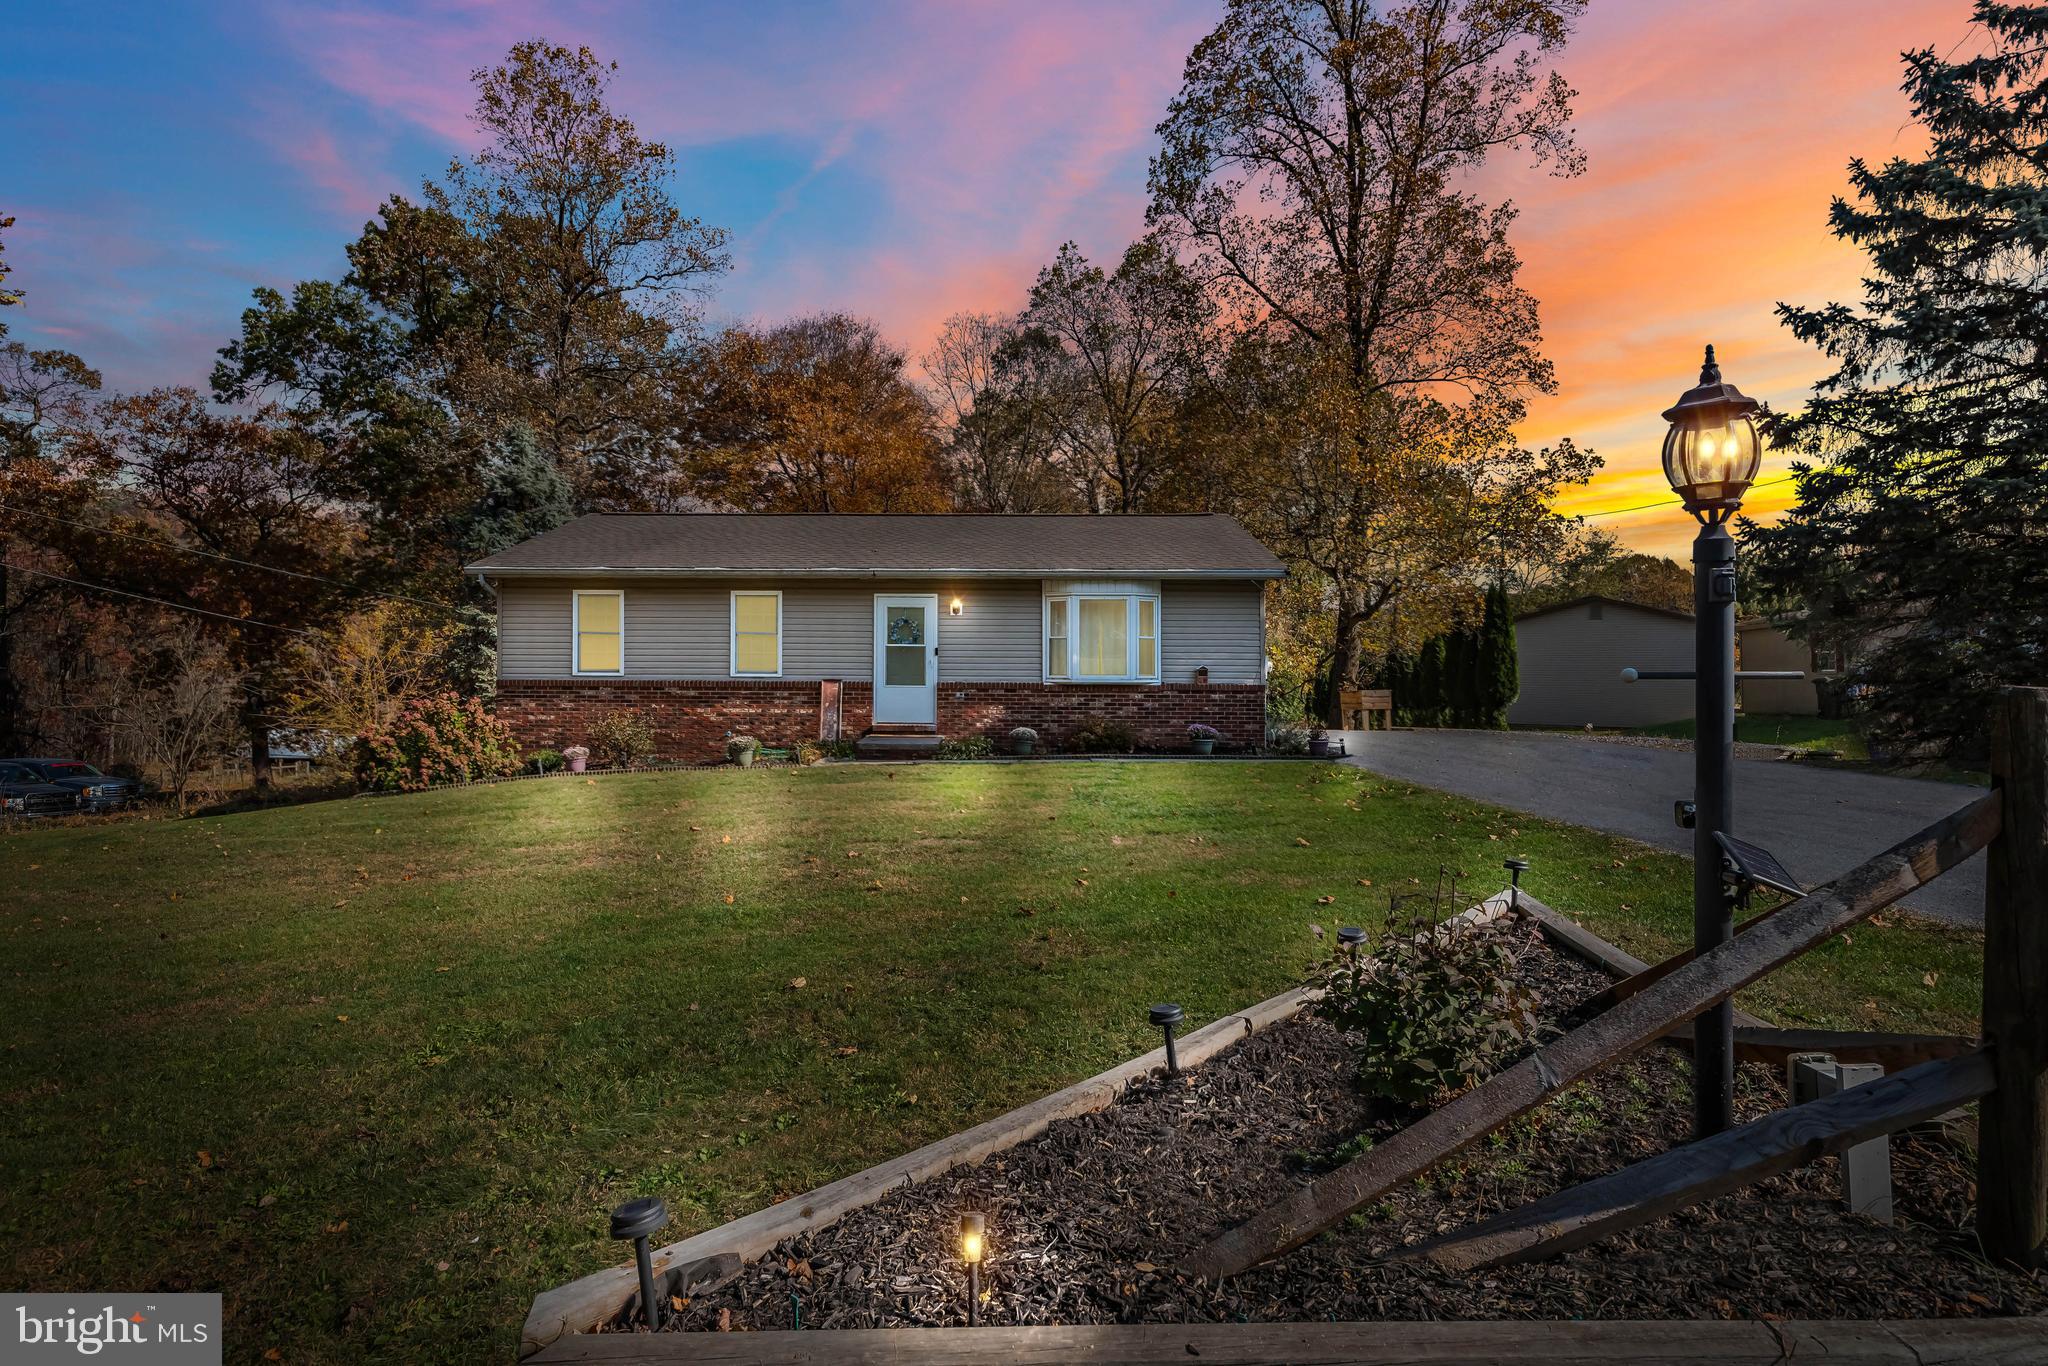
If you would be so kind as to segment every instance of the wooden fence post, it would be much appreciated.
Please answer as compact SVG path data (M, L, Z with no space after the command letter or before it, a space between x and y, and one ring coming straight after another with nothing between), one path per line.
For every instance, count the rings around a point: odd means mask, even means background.
M1993 1049L1996 1087L1981 1103L1977 1224L1987 1255L2029 1266L2048 1265L2048 689L2008 688L1999 699L1992 751L1993 781L2002 798L2003 818L2000 832L1987 848L1983 1014L1984 1041Z

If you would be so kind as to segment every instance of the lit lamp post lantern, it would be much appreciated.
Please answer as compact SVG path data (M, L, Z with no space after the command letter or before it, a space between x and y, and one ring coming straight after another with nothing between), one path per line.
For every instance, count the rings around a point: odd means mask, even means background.
M1722 853L1716 834L1731 830L1735 691L1735 543L1725 529L1758 472L1762 447L1753 416L1759 404L1722 380L1712 345L1707 346L1699 383L1661 415L1670 425L1662 452L1667 479L1701 527L1694 544L1696 642L1694 667L1696 741L1694 912L1695 951L1702 954L1733 938L1735 892L1722 877ZM1704 1138L1733 1126L1733 1004L1725 1000L1696 1019L1694 1031L1695 1138Z

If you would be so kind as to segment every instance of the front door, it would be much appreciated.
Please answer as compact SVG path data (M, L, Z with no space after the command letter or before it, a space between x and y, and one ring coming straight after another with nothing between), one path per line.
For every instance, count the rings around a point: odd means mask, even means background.
M873 718L877 724L935 724L936 715L937 633L937 599L936 595L876 595Z

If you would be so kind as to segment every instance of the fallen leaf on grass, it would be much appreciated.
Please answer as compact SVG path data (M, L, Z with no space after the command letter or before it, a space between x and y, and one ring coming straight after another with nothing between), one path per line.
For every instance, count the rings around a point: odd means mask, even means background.
M1371 878L1358 878L1357 885L1369 887L1373 885Z
M859 1051L858 1046L848 1045L839 1047L835 1050L836 1056L847 1057L856 1055Z
M446 1273L451 1267L451 1263L444 1260L436 1263L436 1271Z
M788 986L792 989L803 989L807 984L807 979L803 977L797 977L790 980Z
M1931 988L1937 984L1940 975L1938 971L1929 971L1923 975L1922 981L1924 985Z
M1317 898L1317 904L1322 905L1326 905L1333 904L1336 899L1334 895L1325 895Z
M724 904L730 905L735 904L735 895L731 893L726 893L723 898Z
M728 834L721 837L721 844L725 844L729 845L732 841L731 836Z
M198 1150L197 1155L198 1164L204 1169L211 1169L214 1164L214 1158L208 1150Z
M338 1022L348 1022L350 1018L347 1014L339 1014L335 1017Z
M1296 837L1295 844L1300 847L1310 847L1310 842L1306 839L1302 837Z

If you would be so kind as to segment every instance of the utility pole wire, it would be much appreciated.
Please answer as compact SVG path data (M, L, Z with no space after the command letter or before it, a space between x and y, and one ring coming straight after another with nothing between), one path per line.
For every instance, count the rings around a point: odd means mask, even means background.
M237 623L259 626L313 639L317 633L307 630L174 602L100 584L92 583L21 565L9 563L5 566L11 571L24 573L95 591L114 594L168 608Z
M296 578L329 584L366 596L408 603L456 615L467 609L407 595L377 592L326 576L269 565L195 547L179 545L159 538L106 528L44 512L0 504L0 510L39 518L103 535L129 539L175 553L195 555Z

